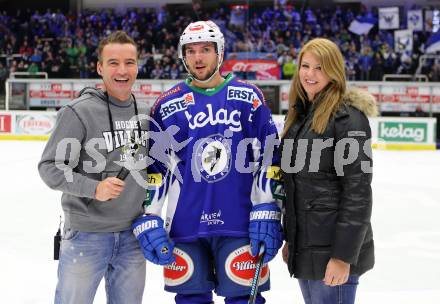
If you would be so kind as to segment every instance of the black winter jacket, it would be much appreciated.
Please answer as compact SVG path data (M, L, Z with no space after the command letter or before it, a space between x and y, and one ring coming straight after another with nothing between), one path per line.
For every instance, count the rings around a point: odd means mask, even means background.
M361 275L374 266L374 247L373 236L370 220L372 208L371 173L372 162L371 145L371 132L366 115L373 115L377 112L374 99L370 94L356 89L346 92L341 106L335 115L331 117L325 131L321 136L310 129L315 105L304 106L301 102L297 104L298 119L290 128L282 141L282 168L286 194L284 226L289 248L288 266L290 274L302 279L319 280L324 278L326 266L330 258L336 258L351 264L350 273Z

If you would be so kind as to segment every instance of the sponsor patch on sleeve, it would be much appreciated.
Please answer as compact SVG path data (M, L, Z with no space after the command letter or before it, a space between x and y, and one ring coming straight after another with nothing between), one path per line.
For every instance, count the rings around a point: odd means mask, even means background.
M147 186L161 186L162 182L162 175L159 173L152 173L147 175Z
M160 110L161 118L164 120L171 116L172 115L178 112L186 110L190 105L194 105L195 103L194 97L192 91L191 93L187 93L177 98L168 101L161 105Z
M227 100L236 100L245 102L251 104L254 110L258 108L262 103L260 99L253 89L251 88L244 87L228 86L227 95Z
M348 131L348 137L364 137L366 136L366 132L364 131Z
M280 167L276 166L269 166L266 172L266 178L268 179L281 180L281 172Z

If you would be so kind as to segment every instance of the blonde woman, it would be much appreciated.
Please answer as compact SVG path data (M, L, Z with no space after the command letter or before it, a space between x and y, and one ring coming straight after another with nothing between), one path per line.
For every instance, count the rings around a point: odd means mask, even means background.
M306 43L299 54L299 70L292 80L289 98L289 108L282 137L282 167L286 191L285 214L284 221L287 241L283 249L283 259L287 263L290 274L298 278L302 293L306 304L354 303L359 276L374 266L374 244L370 220L372 205L371 179L372 175L371 132L367 116L376 114L376 105L373 97L367 93L357 90L346 91L346 83L344 62L341 52L331 40L317 38Z

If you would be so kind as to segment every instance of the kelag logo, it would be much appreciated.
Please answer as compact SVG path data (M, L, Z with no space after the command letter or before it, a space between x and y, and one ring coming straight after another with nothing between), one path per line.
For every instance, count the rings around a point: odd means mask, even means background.
M392 142L405 142L422 143L427 141L427 124L425 123L394 122L380 122L379 125L379 133L378 138L385 141Z

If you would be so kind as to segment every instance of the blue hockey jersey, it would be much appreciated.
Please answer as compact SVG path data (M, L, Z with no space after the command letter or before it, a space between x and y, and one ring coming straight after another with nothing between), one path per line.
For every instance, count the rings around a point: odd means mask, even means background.
M241 237L248 236L249 214L253 205L275 201L272 192L280 179L279 166L272 156L278 142L277 131L261 91L254 85L239 79L230 74L220 86L212 89L203 89L192 86L189 79L178 84L160 96L153 107L151 113L153 120L150 127L150 156L156 160L148 169L148 183L147 198L144 204L146 213L160 214L166 197L168 198L165 226L171 238L177 241L192 241L199 237L220 236L234 236Z

